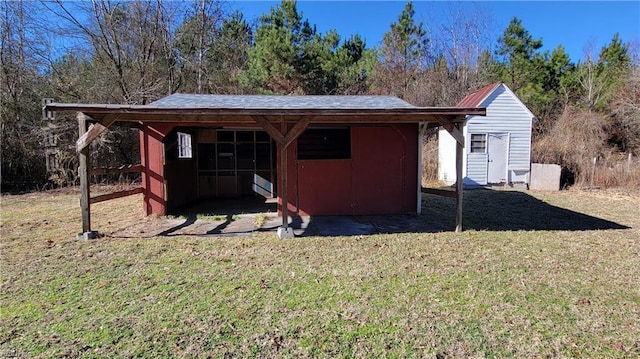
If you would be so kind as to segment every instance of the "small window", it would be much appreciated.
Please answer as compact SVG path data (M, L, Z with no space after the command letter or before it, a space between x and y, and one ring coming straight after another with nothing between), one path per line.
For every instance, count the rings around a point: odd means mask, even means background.
M486 153L486 134L471 134L470 137L470 153Z
M184 158L188 159L192 158L192 148L191 135L186 133L179 132L177 133L178 139L178 158Z
M315 128L313 129L307 129L298 139L298 159L303 160L336 159L351 159L350 128Z

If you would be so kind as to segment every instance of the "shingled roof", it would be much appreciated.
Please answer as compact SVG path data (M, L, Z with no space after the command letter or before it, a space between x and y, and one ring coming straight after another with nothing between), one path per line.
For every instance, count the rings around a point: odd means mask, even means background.
M216 108L239 109L333 109L385 109L414 108L416 107L396 97L388 96L344 96L322 95L291 96L275 95L212 95L176 93L151 103L148 107L193 108Z
M144 122L219 123L256 123L256 116L268 116L270 121L285 121L294 122L302 116L309 116L312 123L352 123L356 122L379 123L408 123L427 122L438 123L444 121L463 121L466 115L486 115L485 109L479 108L447 107L420 107L414 106L396 97L388 96L335 96L331 95L295 96L261 95L210 95L177 93L163 98L146 105L70 103L50 103L45 106L48 111L62 111L84 113L92 122L103 122L107 124L130 122L138 124Z

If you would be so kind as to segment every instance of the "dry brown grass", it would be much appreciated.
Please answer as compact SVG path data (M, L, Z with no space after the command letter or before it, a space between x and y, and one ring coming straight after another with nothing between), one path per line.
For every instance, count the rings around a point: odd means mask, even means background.
M518 357L640 357L640 272L637 265L640 254L640 197L628 193L567 191L558 193L527 193L534 201L556 208L628 227L624 229L557 229L537 230L469 230L463 233L412 233L350 237L308 237L277 241L272 233L260 233L244 237L161 237L146 239L104 238L90 242L74 240L79 221L76 193L2 196L2 274L0 354L5 357L208 357ZM94 206L94 227L109 233L142 218L140 196L135 196ZM485 212L498 211L507 204L487 197L490 192L467 191L468 202L486 207ZM424 206L450 208L450 203L429 197ZM549 211L531 219L544 224ZM466 219L474 227L474 218Z
M550 131L543 136L534 139L532 151L534 161L540 163L556 163L571 171L575 176L575 184L579 187L594 185L603 188L622 187L640 189L640 162L636 156L628 159L629 153L620 153L616 147L608 143L611 138L611 133L607 132L607 128L613 120L607 116L594 112L583 111L577 108L567 107L562 115L554 124ZM595 174L592 179L593 161L596 157ZM629 147L629 151L633 152L633 147ZM621 131L627 135L626 131Z
M593 185L602 188L623 188L640 190L640 158L631 156L619 154L611 154L604 157L598 158L593 173ZM591 185L591 172L587 173L579 178L578 186L585 187Z
M422 166L423 170L422 177L422 187L428 187L438 183L438 146L437 129L432 129L427 132L423 138L422 157Z

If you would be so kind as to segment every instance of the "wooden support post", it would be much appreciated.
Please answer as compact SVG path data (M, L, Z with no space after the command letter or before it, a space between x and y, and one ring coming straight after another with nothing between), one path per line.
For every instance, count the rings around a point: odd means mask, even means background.
M78 172L80 180L80 202L82 221L82 232L78 234L78 238L83 239L93 239L97 237L97 232L91 231L90 208L90 194L89 171L88 172L89 164L89 148L87 147L80 151L79 152L79 167ZM78 113L79 138L82 138L87 132L87 126L86 117L83 113Z
M289 218L288 207L288 146L300 136L306 129L311 121L312 117L306 116L299 118L290 131L287 123L283 117L280 131L264 116L253 116L252 118L274 139L280 150L280 169L279 180L280 190L279 195L282 202L282 225L277 232L279 238L294 238L293 228L289 228L288 221Z
M282 203L282 226L278 229L277 234L280 239L287 238L293 238L294 236L293 229L288 226L289 213L288 212L288 143L278 143L281 152L280 185L280 195ZM287 133L287 122L282 122L282 133Z
M463 208L463 171L464 137L462 142L458 141L456 143L456 210L456 223L455 232L462 232L463 228L462 226ZM456 124L455 126L460 133L462 129L460 124Z
M287 154L288 150L288 147L281 146L281 185L282 211L282 227L286 230L288 227L288 172L288 158Z

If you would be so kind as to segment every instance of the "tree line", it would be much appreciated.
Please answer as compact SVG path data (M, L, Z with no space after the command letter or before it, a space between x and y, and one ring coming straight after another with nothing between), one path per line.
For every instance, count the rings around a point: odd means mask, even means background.
M497 38L488 38L487 14L476 8L474 15L453 5L449 17L438 24L425 25L416 19L413 3L409 2L388 29L380 44L369 44L357 33L344 38L335 29L322 34L299 10L295 1L284 1L256 19L245 19L241 12L231 12L222 0L196 0L189 2L153 0L70 2L63 1L39 2L2 0L0 39L0 106L3 191L20 187L74 184L77 176L74 146L78 131L75 122L61 114L50 124L41 115L42 99L50 97L62 102L145 104L175 92L229 94L310 94L343 95L374 94L394 95L419 106L453 106L470 91L496 81L504 81L538 117L534 130L534 161L560 163L578 175L584 174L592 157L614 158L622 153L640 154L640 64L637 51L616 34L605 47L574 64L562 46L542 53L543 41L527 31L521 20L514 18ZM109 132L94 144L93 159L100 166L117 166L139 161L136 130L119 129ZM53 134L56 145L56 171L46 171L43 145Z

